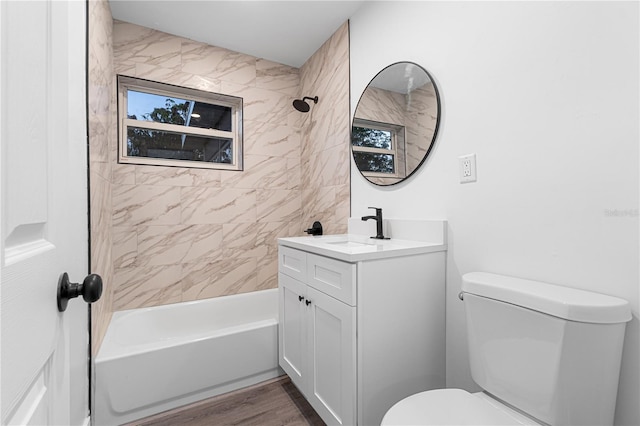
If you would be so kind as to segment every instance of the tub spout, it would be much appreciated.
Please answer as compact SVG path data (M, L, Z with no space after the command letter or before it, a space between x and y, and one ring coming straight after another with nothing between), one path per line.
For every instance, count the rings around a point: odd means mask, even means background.
M321 224L319 221L315 221L312 226L312 227L303 232L305 232L310 235L316 236L321 235L323 235L323 229Z

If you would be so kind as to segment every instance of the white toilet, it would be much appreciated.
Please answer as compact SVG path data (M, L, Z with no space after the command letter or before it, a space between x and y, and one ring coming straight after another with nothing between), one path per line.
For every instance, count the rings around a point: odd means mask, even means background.
M465 305L470 366L473 379L484 391L474 394L458 389L431 390L406 397L389 409L382 420L382 425L568 425L612 425L613 421L626 322L632 318L628 301L610 296L538 282L480 272L464 274L461 297Z

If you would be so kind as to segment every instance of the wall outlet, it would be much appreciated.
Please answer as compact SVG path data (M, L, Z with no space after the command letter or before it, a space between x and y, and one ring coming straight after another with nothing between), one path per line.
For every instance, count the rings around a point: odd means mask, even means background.
M476 167L476 154L470 154L459 157L459 167L460 181L461 183L474 182L477 180Z

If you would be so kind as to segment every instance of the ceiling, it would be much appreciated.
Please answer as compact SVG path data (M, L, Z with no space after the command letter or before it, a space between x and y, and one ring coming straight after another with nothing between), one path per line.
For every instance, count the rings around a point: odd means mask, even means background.
M109 0L114 19L132 23L242 53L296 67L300 67L359 7L363 5L365 0L342 1L302 0L277 1L267 0L254 1L244 0L226 1L158 0Z

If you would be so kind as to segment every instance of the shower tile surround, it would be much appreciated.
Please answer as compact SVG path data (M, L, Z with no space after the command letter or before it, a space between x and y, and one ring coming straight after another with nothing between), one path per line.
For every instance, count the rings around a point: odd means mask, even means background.
M97 41L107 57L109 43L113 40L113 73L103 78L110 86L102 91L111 97L110 102L98 101L106 111L115 114L115 73L242 97L244 101L244 172L117 164L117 141L115 116L101 127L104 138L91 140L92 176L102 171L108 176L102 189L92 190L92 214L100 214L105 224L97 234L93 230L96 272L112 270L112 278L105 281L105 293L113 296L96 304L109 314L97 317L98 341L102 338L112 311L200 299L277 287L277 238L300 235L315 220L321 220L327 233L344 233L349 215L349 155L348 26L347 22L299 69L186 39L124 22L114 21L111 40L111 28L100 28L107 40ZM296 112L291 105L293 99L313 92L320 100L307 115ZM107 8L106 14L91 21L90 27L110 26L111 19L106 2L89 2L97 8ZM101 156L101 162L93 161L93 154Z
M334 34L300 69L302 96L319 96L318 104L312 104L309 114L302 114L302 143L301 164L303 172L301 178L302 200L302 223L308 227L317 219L322 223L325 234L341 234L347 232L347 221L350 215L350 136L351 130L349 88L349 26L346 22Z
M88 29L88 122L89 142L91 226L91 272L100 274L103 279L103 293L101 299L92 305L92 350L95 355L106 332L112 313L113 288L111 284L113 280L112 243L112 201L113 163L110 152L116 136L115 99L112 46L112 29L113 25L109 6L106 1L92 1L87 3L89 24Z

